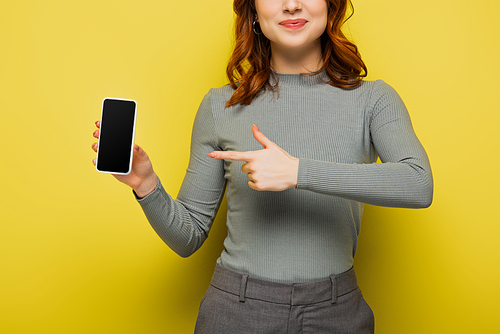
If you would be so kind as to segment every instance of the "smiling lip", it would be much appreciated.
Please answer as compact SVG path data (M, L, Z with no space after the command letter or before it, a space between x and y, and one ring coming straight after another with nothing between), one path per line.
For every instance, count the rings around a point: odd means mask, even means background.
M280 22L279 24L284 27L290 29L299 29L303 27L308 21L304 19L288 19L290 20L285 20Z

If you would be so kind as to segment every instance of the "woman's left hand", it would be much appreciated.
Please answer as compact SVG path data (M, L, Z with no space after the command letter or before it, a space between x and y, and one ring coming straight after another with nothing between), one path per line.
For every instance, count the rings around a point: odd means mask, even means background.
M297 186L299 159L292 156L267 138L258 128L254 123L252 129L254 138L263 146L263 150L241 152L233 151L215 151L208 154L209 157L216 159L242 161L246 162L241 167L242 172L247 174L249 179L248 184L250 188L260 191L281 191Z

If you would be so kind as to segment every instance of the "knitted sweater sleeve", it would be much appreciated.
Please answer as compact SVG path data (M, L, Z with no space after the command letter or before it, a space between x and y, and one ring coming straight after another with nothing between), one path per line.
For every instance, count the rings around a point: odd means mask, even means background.
M192 134L190 159L186 174L176 201L165 191L160 181L152 193L141 199L137 199L152 227L165 243L180 256L185 257L189 256L199 249L207 237L216 214L220 205L225 189L225 184L223 160L210 159L207 155L210 151L219 150L215 134L213 117L210 104L210 91L201 103L194 122Z
M402 100L394 89L382 81L378 81L375 85L365 111L368 115L371 140L373 145L379 156L382 163L360 164L351 164L320 161L309 159L300 159L298 181L297 188L379 206L411 208L425 208L431 204L433 195L433 183L431 170L427 154L414 132L408 112Z

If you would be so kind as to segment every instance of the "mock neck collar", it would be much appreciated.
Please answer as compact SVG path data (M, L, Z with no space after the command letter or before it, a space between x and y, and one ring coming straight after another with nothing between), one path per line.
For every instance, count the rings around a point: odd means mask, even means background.
M272 70L269 79L271 85L275 84L278 79L278 86L308 86L320 84L323 84L331 80L325 70L317 74L309 75L314 73L300 74L285 74L276 72Z

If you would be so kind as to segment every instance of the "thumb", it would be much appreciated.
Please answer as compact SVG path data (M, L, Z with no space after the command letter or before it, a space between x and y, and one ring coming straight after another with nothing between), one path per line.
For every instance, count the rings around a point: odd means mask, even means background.
M265 149L274 144L274 143L267 138L259 129L257 126L258 125L253 124L252 129L253 135L254 137L263 147Z
M135 157L139 159L140 160L146 160L148 159L148 155L146 153L139 145L135 144L134 145L134 153Z

